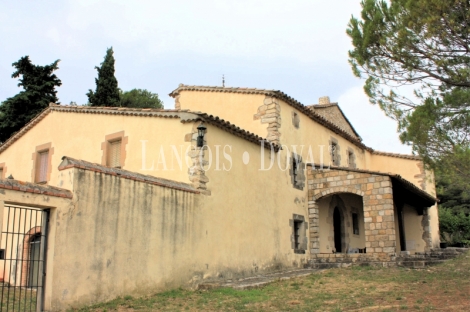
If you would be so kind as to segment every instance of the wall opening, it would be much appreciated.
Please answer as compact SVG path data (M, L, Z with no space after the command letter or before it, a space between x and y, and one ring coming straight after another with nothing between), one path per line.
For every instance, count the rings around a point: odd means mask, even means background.
M342 251L342 237L341 220L341 216L338 207L335 207L333 215L334 234L334 238L335 252L337 253L341 253Z

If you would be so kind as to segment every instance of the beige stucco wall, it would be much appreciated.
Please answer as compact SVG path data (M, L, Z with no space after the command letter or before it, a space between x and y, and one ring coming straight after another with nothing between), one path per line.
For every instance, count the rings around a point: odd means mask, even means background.
M228 93L214 92L192 91L180 91L178 101L180 105L181 109L188 109L192 111L199 111L217 116L228 121L233 124L262 137L266 137L267 129L267 124L261 124L259 120L254 120L253 117L257 112L258 107L262 105L265 97L264 95L256 94L244 94Z
M323 126L312 120L312 119L291 106L282 100L278 100L280 107L281 127L279 128L280 136L280 142L285 145L284 149L294 153L294 145L296 154L302 155L304 161L314 162L318 164L322 163L326 165L330 164L330 154L328 148L331 137L337 139L340 147L341 159L341 166L347 166L347 147L353 149L356 157L356 164L358 168L367 168L365 151ZM182 90L180 93L178 101L182 109L198 110L209 113L229 121L237 126L254 133L262 137L266 138L268 134L268 124L263 124L260 119L253 118L254 115L258 113L258 108L264 104L265 95L257 94L226 93L218 92L187 91ZM297 113L300 119L300 125L299 129L295 128L292 122L292 112Z
M191 132L192 125L180 123L179 119L171 118L129 116L101 114L68 113L55 111L51 111L48 115L6 150L0 154L0 163L5 163L8 168L8 175L12 174L16 180L34 182L32 178L33 162L32 155L35 151L35 147L50 142L53 149L51 164L52 170L49 185L64 187L64 185L60 185L57 169L63 155L100 164L103 156L102 145L107 135L123 131L127 141L125 148L126 156L123 169L170 179L183 182L189 182L188 177L186 160L190 163L189 158L182 156L181 170L171 146L174 145L179 154L184 154L190 143L185 141L185 135ZM167 170L163 167L161 151L163 145L163 153L167 166ZM146 163L143 165L143 144L145 144L146 152ZM153 170L150 170L154 162Z
M205 173L209 180L207 185L211 192L210 196L182 192L79 169L68 169L60 172L64 178L69 180L73 171L74 206L57 213L54 258L54 277L51 304L52 310L59 310L69 306L77 306L110 299L123 294L140 295L179 286L188 287L204 280L239 277L286 267L299 266L306 262L308 254L295 254L291 244L292 232L290 221L294 214L304 215L308 221L304 190L294 189L287 173L276 169L259 172L261 157L268 163L270 157L267 150L262 157L260 146L231 135L215 126L208 125L206 159L210 148L213 152L216 145L231 145L231 151L226 150L232 160L232 165L225 159L220 162L221 171L213 167ZM251 156L246 166L241 159L246 151ZM65 276L59 272L68 272Z
M304 145L301 155L308 162L313 162L316 164L323 164L327 166L331 164L331 159L329 150L329 146L331 138L336 139L340 148L341 166L348 167L348 156L347 152L349 148L353 150L355 155L356 168L366 169L365 151L350 142L327 128L319 124L293 107L283 101L279 101L281 108L280 112L282 122L280 130L281 134L281 143L286 145L292 152L294 146L296 146L296 150L300 151ZM300 119L299 128L294 127L292 120L292 113L296 112ZM310 154L310 147L312 152Z
M426 244L422 237L423 237L423 231L422 220L423 216L418 215L416 209L409 205L405 204L403 208L404 226L405 232L406 250L412 253L425 251Z
M422 161L375 154L361 148L321 125L282 100L277 100L279 104L281 121L280 131L280 143L284 145L281 153L285 159L287 152L301 155L304 161L327 165L331 164L331 158L328 147L332 138L336 139L340 148L341 166L347 167L347 153L348 149L354 150L356 168L382 172L398 174L435 197L435 188L433 174L423 169ZM234 93L191 91L181 91L178 101L182 109L200 110L223 118L247 130L264 137L268 135L267 124L262 124L260 119L254 119L253 116L258 112L258 108L264 104L265 95ZM439 243L437 204L429 209L433 245L437 247ZM299 129L293 126L292 117L293 111L298 114L300 121Z

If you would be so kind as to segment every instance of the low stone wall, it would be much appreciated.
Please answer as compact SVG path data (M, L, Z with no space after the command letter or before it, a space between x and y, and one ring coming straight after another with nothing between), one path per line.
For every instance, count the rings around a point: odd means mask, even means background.
M439 264L446 261L454 258L470 250L470 248L449 248L445 249L433 249L429 251L412 254L408 252L401 252L399 256L391 255L388 261L384 261L383 258L379 257L375 254L318 254L312 255L310 260L305 266L305 268L320 269L345 267L356 266L373 266L390 267L399 266L415 268L422 268L426 266Z

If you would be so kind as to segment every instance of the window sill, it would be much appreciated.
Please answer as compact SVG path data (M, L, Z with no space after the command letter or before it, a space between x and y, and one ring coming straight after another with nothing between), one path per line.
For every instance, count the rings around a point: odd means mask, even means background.
M307 252L305 250L295 249L294 248L294 253L297 254L304 254Z

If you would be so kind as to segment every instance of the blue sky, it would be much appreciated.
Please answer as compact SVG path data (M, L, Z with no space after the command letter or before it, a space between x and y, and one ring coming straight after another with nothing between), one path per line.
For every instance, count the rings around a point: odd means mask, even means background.
M86 91L95 88L96 66L102 62L107 48L112 46L115 53L117 78L121 89L143 88L159 94L166 108L173 108L173 100L167 95L181 83L195 85L220 85L224 73L227 86L263 88L281 90L306 105L316 103L321 96L329 96L332 102L338 102L367 145L378 150L403 153L410 153L410 148L399 143L395 122L385 116L379 107L371 105L362 90L363 82L352 74L348 61L348 51L352 46L345 32L351 15L359 16L360 0L311 1L297 0L240 0L236 1L210 0L188 1L179 0L167 1L76 0L46 1L23 0L18 1L0 1L0 101L18 93L17 80L10 78L13 71L11 64L24 55L29 55L33 63L44 65L60 59L58 75L63 84L58 90L59 101L65 105L72 101L82 104L87 102Z

